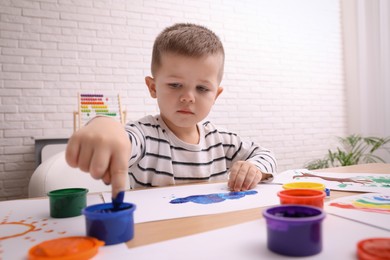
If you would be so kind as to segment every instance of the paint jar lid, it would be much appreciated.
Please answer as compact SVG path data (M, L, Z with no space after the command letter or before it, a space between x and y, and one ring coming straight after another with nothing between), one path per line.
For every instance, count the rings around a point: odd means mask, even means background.
M379 260L390 259L390 238L370 238L368 239L362 240L357 244L358 254L359 259L366 260Z
M104 245L104 242L92 237L75 236L73 237L67 237L50 240L45 241L29 249L29 260L41 260L45 259L56 260L72 260L81 259L79 260L89 259L96 255L99 247Z
M324 191L325 189L325 185L321 183L311 182L290 182L292 183L287 183L282 186L285 189L312 189Z

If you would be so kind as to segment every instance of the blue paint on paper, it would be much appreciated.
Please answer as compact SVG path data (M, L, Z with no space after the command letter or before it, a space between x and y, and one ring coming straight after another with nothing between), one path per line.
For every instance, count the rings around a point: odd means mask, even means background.
M375 195L374 194L373 199L379 201L390 202L390 196L388 195L384 195L380 194L382 195Z
M180 204L184 203L191 202L199 204L207 204L218 203L227 200L233 200L242 198L246 196L247 195L253 195L258 193L257 191L253 190L249 190L247 191L232 192L224 193L209 194L203 195L194 195L186 197L181 198L177 198L170 201L170 203L175 204Z

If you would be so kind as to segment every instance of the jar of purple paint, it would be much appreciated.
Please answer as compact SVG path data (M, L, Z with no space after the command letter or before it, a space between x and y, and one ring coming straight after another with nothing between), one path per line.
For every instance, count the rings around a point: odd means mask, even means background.
M312 256L322 251L322 222L326 214L322 209L315 207L304 205L291 205L280 205L269 208L263 211L263 216L265 217L267 226L267 245L269 250L282 255L291 256Z

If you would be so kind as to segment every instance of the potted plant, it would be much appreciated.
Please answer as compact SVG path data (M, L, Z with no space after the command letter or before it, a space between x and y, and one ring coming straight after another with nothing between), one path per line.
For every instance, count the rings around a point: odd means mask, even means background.
M375 154L374 154L377 150L382 149L390 153L390 148L388 145L390 142L390 137L383 138L375 137L363 137L359 135L354 134L346 137L338 137L341 147L337 147L336 151L328 150L328 154L322 159L318 159L308 162L304 167L310 170L325 168L342 166L355 165L361 163L366 163L385 162L382 158Z

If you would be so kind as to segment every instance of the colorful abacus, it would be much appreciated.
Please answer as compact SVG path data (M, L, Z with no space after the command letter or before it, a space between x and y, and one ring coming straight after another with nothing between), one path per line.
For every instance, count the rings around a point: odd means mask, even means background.
M90 120L94 117L100 115L113 117L114 118L123 124L125 123L125 112L122 111L119 93L117 96L110 96L102 94L78 94L78 112L74 112L74 131L83 126Z

